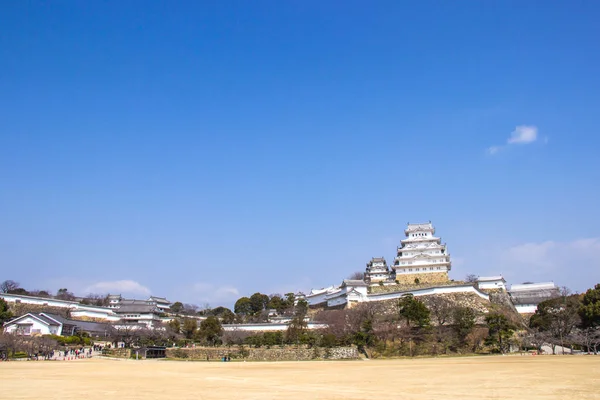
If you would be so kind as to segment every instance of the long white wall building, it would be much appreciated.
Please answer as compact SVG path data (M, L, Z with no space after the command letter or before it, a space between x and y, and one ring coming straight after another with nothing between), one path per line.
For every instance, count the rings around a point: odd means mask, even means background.
M74 317L83 317L101 319L109 321L116 321L120 319L111 308L83 304L73 301L62 300L49 298L44 298L31 296L0 293L0 298L2 298L9 303L17 303L60 308L65 308L70 310L70 314Z
M543 301L558 297L560 296L560 289L552 282L543 282L539 283L535 283L513 284L510 288L509 293L512 301L519 313L526 314L531 314L536 312L539 303Z

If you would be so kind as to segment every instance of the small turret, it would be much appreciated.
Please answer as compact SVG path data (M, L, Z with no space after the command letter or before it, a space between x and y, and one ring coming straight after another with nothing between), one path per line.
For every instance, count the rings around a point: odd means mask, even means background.
M365 272L365 277L364 279L367 284L372 284L381 282L386 281L390 279L390 270L384 257L375 257L370 260L367 264Z

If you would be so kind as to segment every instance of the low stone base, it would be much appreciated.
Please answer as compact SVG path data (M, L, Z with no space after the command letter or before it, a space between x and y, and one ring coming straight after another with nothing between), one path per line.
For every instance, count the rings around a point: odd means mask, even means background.
M416 273L410 274L397 274L396 279L397 283L402 284L424 284L441 283L445 283L449 282L448 273L446 271L442 272Z
M441 283L433 282L435 283L423 283L415 284L413 280L413 283L397 284L375 285L368 288L370 294L387 293L405 291L418 290L438 287L442 287L457 286L465 285L465 282L461 281L449 281Z
M356 347L313 348L295 347L287 346L285 347L262 348L242 347L223 347L205 348L199 347L195 348L167 349L167 358L173 358L206 361L220 361L224 356L228 356L234 359L242 359L250 361L297 361L320 360L330 359L331 360L354 359L360 358Z

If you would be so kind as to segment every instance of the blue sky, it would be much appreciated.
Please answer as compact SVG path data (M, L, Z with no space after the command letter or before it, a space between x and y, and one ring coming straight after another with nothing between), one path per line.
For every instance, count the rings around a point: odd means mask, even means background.
M452 278L461 279L468 273L505 275L509 283L552 280L579 292L600 281L600 163L599 159L600 69L600 4L594 2L364 1L195 1L19 2L0 2L0 279L15 279L28 289L68 288L78 294L110 291L139 296L151 293L186 302L231 305L236 298L258 291L269 293L305 290L337 283L376 255L392 260L406 223L432 220L454 259Z

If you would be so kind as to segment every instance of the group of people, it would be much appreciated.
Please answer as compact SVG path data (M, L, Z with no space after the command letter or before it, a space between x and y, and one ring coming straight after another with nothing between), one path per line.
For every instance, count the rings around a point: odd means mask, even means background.
M83 357L88 358L92 357L93 352L92 348L87 348L81 347L77 348L67 349L63 351L59 350L55 350L47 352L42 352L30 354L29 359L34 360L62 360L70 358L81 358Z
M87 348L81 347L78 349L68 349L64 351L64 353L63 358L72 357L74 356L75 358L86 357L88 358L92 356L92 348ZM60 353L59 351L59 355L60 357Z
M27 354L26 360L66 360L70 358L91 358L94 353L101 351L102 346L93 346L89 348L84 348L84 347L61 350L41 351ZM0 361L9 361L8 352L4 351L0 353Z

